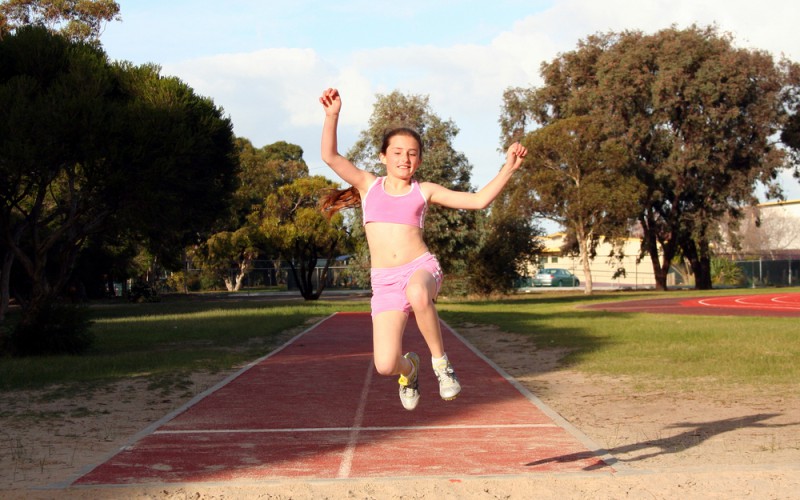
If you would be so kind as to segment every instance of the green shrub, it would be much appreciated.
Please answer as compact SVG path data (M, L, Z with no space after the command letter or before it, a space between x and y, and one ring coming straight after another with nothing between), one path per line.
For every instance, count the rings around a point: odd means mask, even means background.
M745 277L741 268L733 261L726 259L715 257L711 259L711 268L710 270L713 284L717 285L738 286L742 286L745 281Z
M89 318L88 307L65 304L48 303L40 309L34 317L19 322L12 330L3 344L15 356L30 356L60 354L81 354L90 348L94 341L94 335L88 330L92 323Z
M145 281L137 281L132 284L127 298L132 302L140 303L151 302L160 302L160 297L158 291L153 285Z

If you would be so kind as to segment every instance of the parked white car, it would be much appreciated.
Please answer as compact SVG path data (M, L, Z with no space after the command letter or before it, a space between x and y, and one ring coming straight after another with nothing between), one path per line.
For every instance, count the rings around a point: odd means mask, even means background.
M572 287L579 286L579 280L570 272L565 269L555 268L540 269L533 279L533 283L534 287L548 286L555 287L561 287L568 286Z

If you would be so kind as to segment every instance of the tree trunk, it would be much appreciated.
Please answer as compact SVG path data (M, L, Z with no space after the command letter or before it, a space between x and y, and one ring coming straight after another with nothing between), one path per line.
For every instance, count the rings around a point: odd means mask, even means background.
M713 288L712 283L711 271L710 246L706 240L702 239L697 242L690 240L686 241L682 248L686 257L689 260L695 280L695 290L709 290Z
M701 257L693 267L693 271L695 275L695 290L709 290L713 288L712 279L710 271L710 259L707 257Z
M46 308L48 303L55 301L56 296L48 287L44 287L34 284L34 289L29 300L25 303L21 313L20 324L23 325L28 325L33 324L42 313L42 311Z
M658 250L658 244L656 240L656 235L649 231L645 233L643 244L650 259L653 268L655 281L655 286L657 290L664 291L667 289L667 274L662 267Z
M677 250L677 242L675 238L670 235L663 241L659 241L658 230L655 222L646 215L639 219L644 229L643 242L643 247L649 255L653 267L656 290L663 291L667 291L667 279L672 260ZM661 255L658 254L660 249Z
M241 290L242 284L245 277L250 270L251 269L252 259L248 258L243 258L239 263L237 275L235 276L235 280L230 286L228 285L230 280L226 280L226 286L228 286L229 291L235 291L237 292Z
M316 252L312 251L309 255L296 245L295 255L299 255L299 270L293 259L289 260L290 266L301 295L306 300L315 300L319 297L314 297L313 276L315 270L317 259Z
M229 275L225 275L227 276L223 277L223 281L228 292L233 292L234 290L234 284Z
M0 272L0 324L4 321L10 302L10 275L14 260L14 254L9 250L7 250L4 255Z
M579 240L579 245L580 259L582 264L584 275L584 295L592 295L593 283L591 271L591 265L589 257L590 253L589 249L591 244L592 234L586 235L581 232Z

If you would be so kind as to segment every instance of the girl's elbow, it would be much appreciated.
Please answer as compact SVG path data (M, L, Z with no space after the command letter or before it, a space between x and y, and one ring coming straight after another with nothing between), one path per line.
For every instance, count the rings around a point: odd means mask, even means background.
M322 161L329 166L333 166L332 165L335 161L337 157L337 155L335 154L323 152L321 156Z
M487 208L492 204L493 198L489 199L483 198L477 200L475 208L477 210L483 210Z

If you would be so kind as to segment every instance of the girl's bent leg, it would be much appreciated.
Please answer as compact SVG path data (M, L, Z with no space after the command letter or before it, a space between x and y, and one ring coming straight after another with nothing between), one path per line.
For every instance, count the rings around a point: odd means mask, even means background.
M461 391L461 386L450 362L445 356L439 318L433 301L436 297L437 287L436 280L430 272L421 269L414 273L406 288L407 297L415 313L417 323L431 352L434 372L438 380L440 396L445 400L455 399Z
M416 321L433 357L438 358L444 356L444 350L440 324L434 301L437 290L437 283L431 273L421 268L415 272L410 279L406 288L406 296L415 314Z
M382 375L389 376L401 374L410 375L412 368L411 362L403 357L402 346L403 334L407 320L407 315L401 311L385 311L373 316L373 345L374 361L377 372Z

